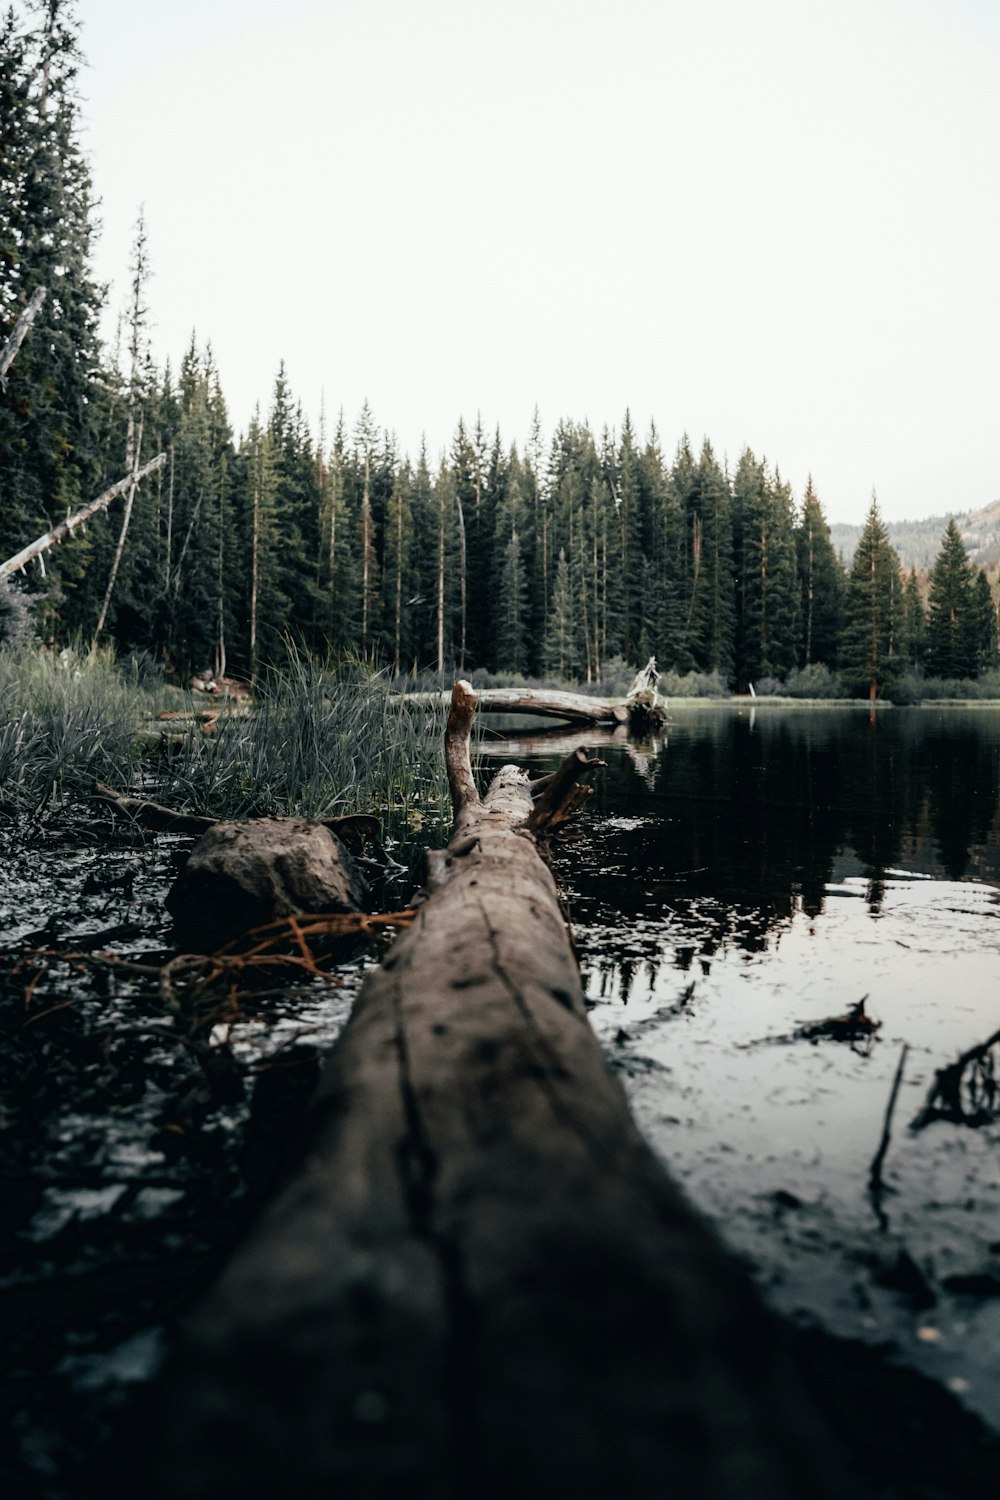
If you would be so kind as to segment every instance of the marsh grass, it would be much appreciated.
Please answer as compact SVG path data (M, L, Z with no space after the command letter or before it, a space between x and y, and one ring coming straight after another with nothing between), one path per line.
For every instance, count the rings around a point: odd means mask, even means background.
M118 666L110 647L52 652L25 643L0 647L0 804L6 811L29 811L38 815L65 802L88 787L92 779L131 778L140 763L143 724L153 707L153 698L132 670Z
M36 646L0 646L0 805L5 811L43 814L86 794L95 778L120 789L156 796L176 808L225 817L295 814L314 818L375 809L400 826L417 811L432 822L448 805L440 748L443 717L392 702L387 678L355 663L332 669L294 651L261 684L251 712L221 712L217 734L208 738L193 728L170 757L151 765L148 750L155 737L154 713L168 702L176 709L179 695L133 664L117 663L110 648L53 653ZM195 706L188 693L183 700L193 713Z
M220 817L283 815L322 817L375 809L391 823L403 822L416 808L429 817L449 805L440 749L443 716L404 706L393 694L387 677L356 663L334 670L290 649L286 662L260 682L252 713L222 715L215 736L189 733L162 779L162 801Z

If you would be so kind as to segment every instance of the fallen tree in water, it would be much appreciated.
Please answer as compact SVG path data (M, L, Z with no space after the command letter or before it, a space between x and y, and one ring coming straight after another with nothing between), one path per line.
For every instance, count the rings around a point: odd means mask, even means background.
M535 789L516 767L504 767L480 799L468 755L475 696L462 682L455 687L445 741L455 826L449 844L429 857L425 897L411 925L368 979L320 1084L308 1155L186 1330L155 1402L163 1425L157 1451L157 1493L192 1500L274 1496L526 1498L680 1495L718 1500L859 1495L745 1274L684 1202L636 1128L586 1018L579 972L552 875L538 853L533 824L556 821L557 801L579 801L580 778L591 763L578 755Z
M654 657L638 672L626 697L615 699L552 689L517 688L490 688L477 690L477 705L480 713L550 717L569 722L590 725L619 724L645 728L666 721L666 703L657 694L656 685L659 677ZM404 700L409 704L434 708L447 706L449 700L446 692L407 693Z

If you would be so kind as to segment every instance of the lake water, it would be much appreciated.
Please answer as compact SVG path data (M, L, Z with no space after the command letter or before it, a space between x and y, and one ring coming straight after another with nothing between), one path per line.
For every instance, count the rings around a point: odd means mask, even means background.
M484 780L498 759L548 769L575 745L588 742L607 763L585 812L552 858L579 946L591 1018L653 1147L782 1312L846 1336L887 1345L1000 1429L1000 1126L940 1121L912 1132L937 1070L1000 1028L1000 711L779 708L676 707L664 734L643 743L612 732L483 740ZM26 999L20 947L105 948L159 962L167 935L162 900L185 842L68 820L65 826L0 829L5 876L0 922L11 951L0 989L7 1194L0 1220L0 1312L8 1354L11 1457L0 1441L0 1480L14 1474L13 1493L76 1494L97 1440L114 1440L121 1400L155 1374L174 1307L204 1286L239 1232L248 1183L267 1176L269 1150L291 1132L311 1088L314 1049L327 1050L344 1024L370 954L349 964L340 989L312 983L215 1029L247 1067L244 1101L213 1100L198 1065L163 1030L162 1004L149 981L58 969ZM801 1034L862 999L879 1029L852 1044ZM878 1204L867 1184L903 1045L909 1047ZM447 834L426 826L422 838L438 844Z
M640 1124L695 1204L710 1216L779 1309L840 1334L893 1345L899 1357L940 1381L1000 1428L1000 1114L979 1128L944 1120L913 1130L937 1070L1000 1029L1000 710L784 708L677 707L663 736L637 743L610 733L485 743L489 756L553 766L571 743L589 744L607 762L576 838L556 855L556 871L579 945L592 1021L621 1076ZM866 998L866 1013L880 1024L868 1040L843 1041L804 1034ZM903 1044L909 1046L882 1172L886 1192L873 1203L868 1182Z

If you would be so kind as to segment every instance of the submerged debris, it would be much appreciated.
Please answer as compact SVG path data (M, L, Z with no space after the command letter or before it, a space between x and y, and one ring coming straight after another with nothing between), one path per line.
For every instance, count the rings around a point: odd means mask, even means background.
M749 1047L767 1045L789 1044L795 1041L808 1040L814 1044L823 1039L850 1043L852 1050L859 1050L857 1043L865 1043L863 1050L867 1056L874 1038L882 1023L868 1016L866 1012L866 1003L869 997L865 995L844 1013L816 1021L808 1021L798 1024L792 1032L758 1039L743 1045Z
M954 1062L937 1071L926 1101L911 1125L911 1130L918 1131L934 1121L940 1120L976 1128L996 1122L1000 1117L1000 1081L997 1076L998 1052L1000 1048L1000 1029L983 1042L965 1052Z

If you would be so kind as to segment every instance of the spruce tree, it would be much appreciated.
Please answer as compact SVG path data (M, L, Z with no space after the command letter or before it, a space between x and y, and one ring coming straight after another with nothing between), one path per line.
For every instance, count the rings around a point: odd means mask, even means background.
M917 570L915 565L907 576L903 590L900 654L903 661L910 667L919 671L923 668L926 651L926 633L927 627L926 614Z
M865 690L872 700L891 683L899 668L898 642L901 612L900 566L873 495L871 504L849 573L845 601L845 621L841 649L841 669L846 682L856 690Z
M93 221L89 172L79 141L79 108L76 79L80 64L79 27L69 0L48 0L33 10L40 20L35 30L22 26L12 9L0 18L0 339L2 343L38 286L47 288L46 299L10 371L6 391L0 392L0 533L14 545L26 541L99 492L102 465L96 439L107 399L101 371L97 324L104 295L91 272ZM69 587L82 581L89 549L87 539L78 533L47 559L54 601L59 599L59 584Z
M545 673L576 681L579 676L579 660L578 637L570 568L564 548L560 548L553 582L551 602L543 646L543 662Z
M957 523L952 519L947 523L940 550L930 573L927 637L927 666L932 675L944 678L963 678L975 675L978 663L974 601L975 570L969 559Z
M980 568L976 574L972 611L972 626L975 649L977 672L994 671L998 663L998 623L997 608L986 571Z
M801 597L801 664L823 663L830 668L836 667L843 613L845 579L844 568L833 546L829 527L810 474L807 479L801 514L796 530L798 573Z

